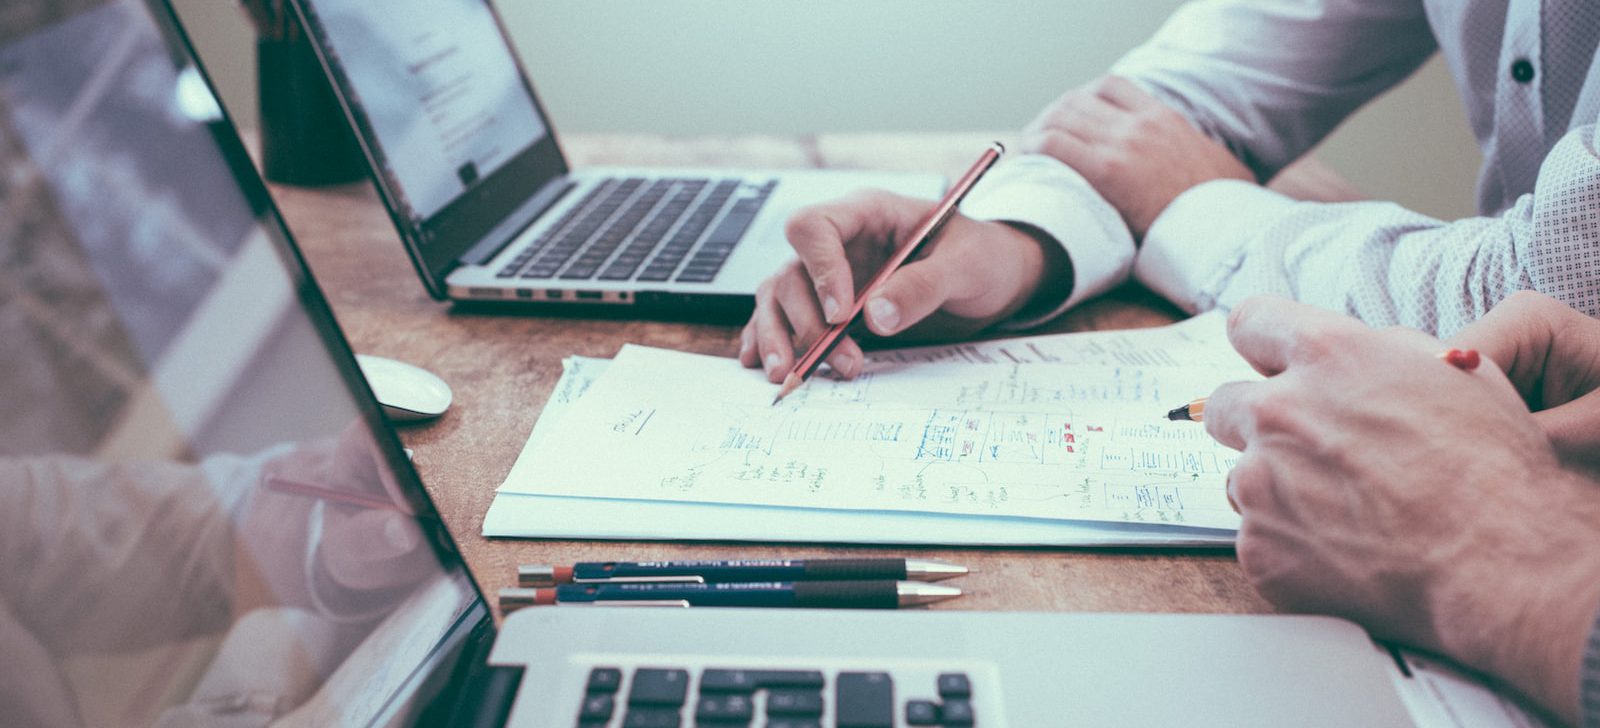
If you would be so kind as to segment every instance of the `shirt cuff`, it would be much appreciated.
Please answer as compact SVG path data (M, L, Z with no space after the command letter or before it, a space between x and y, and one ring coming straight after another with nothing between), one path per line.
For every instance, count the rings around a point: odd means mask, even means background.
M1242 264L1247 243L1272 221L1287 212L1297 201L1258 185L1236 180L1218 180L1195 186L1177 197L1155 220L1146 235L1133 269L1134 278L1190 314L1217 307L1220 291Z
M1051 238L1064 249L1071 263L1074 278L1069 296L1051 311L1003 322L999 328L1012 329L1030 328L1051 320L1079 302L1110 289L1127 278L1134 262L1134 243L1119 213L1074 170L1052 157L1035 154L1018 155L991 170L969 194L961 209L966 216L980 221L997 221L1031 226Z

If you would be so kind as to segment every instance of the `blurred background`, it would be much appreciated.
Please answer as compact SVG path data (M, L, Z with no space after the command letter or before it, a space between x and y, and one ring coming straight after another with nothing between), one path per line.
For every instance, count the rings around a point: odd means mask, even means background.
M1103 73L1123 52L1146 39L1181 0L809 0L674 0L538 0L504 0L496 2L558 133L621 132L679 135L794 134L884 131L1006 131L1018 129L1061 92ZM1424 213L1451 219L1473 214L1473 183L1481 160L1450 77L1437 56L1415 76L1346 122L1315 154L1372 197L1393 200ZM257 123L252 31L233 2L213 0L174 0L233 117L247 127Z

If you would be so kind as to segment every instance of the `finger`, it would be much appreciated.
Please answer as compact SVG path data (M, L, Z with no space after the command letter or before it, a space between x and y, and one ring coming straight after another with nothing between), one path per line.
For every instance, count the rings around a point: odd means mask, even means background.
M420 575L429 573L427 562L431 557L430 551L424 547L424 537L413 518L397 512L378 510L366 510L347 517L340 516L330 508L319 552L321 563L336 583L348 588L362 590L380 589L410 583Z
M856 282L846 250L847 245L866 244L872 241L893 241L904 244L897 234L915 228L932 203L883 192L855 195L842 201L804 208L791 217L786 226L786 235L816 292L825 320L830 323L840 323L847 319L854 301Z
M932 314L958 293L973 276L953 264L955 257L934 255L909 263L900 268L872 293L865 306L865 317L868 329L881 336L890 336L902 331Z
M1596 391L1568 403L1536 413L1534 417L1549 439L1553 447L1564 464L1581 467L1592 471L1600 467L1600 429L1593 424L1600 421L1600 391Z
M1091 144L1111 138L1113 129L1118 128L1131 118L1126 111L1097 96L1089 94L1079 94L1064 100L1060 109L1051 115L1037 131L1044 132L1055 130L1068 132L1075 137Z
M1220 385L1207 399L1203 423L1208 433L1221 444L1236 450L1244 451L1257 431L1255 416L1258 402L1272 382L1231 382Z
M763 368L769 381L778 383L792 364L794 353L792 346L793 333L773 294L773 287L769 282L757 290L757 305L751 321L755 329L754 336L759 365Z
M761 364L758 350L755 344L755 330L753 319L743 327L740 334L739 349L738 357L741 364L748 368L755 368Z
M1120 109L1134 112L1165 108L1162 102L1131 81L1119 76L1109 75L1102 79L1096 90L1096 97L1104 100Z
M1037 134L1025 137L1022 144L1022 151L1050 156L1085 174L1090 173L1090 167L1098 158L1098 154L1092 145L1072 132L1061 128L1049 128Z
M839 375L847 379L851 379L858 375L864 367L864 353L857 342L847 336L840 341L826 361Z
M1288 369L1291 364L1304 363L1320 358L1344 345L1351 333L1367 330L1363 325L1351 318L1323 309L1274 296L1257 296L1246 300L1229 313L1227 331L1230 342L1242 357L1264 376L1274 376Z
M1583 396L1600 385L1600 324L1554 299L1530 292L1514 294L1448 341L1454 347L1475 349L1501 367L1528 405L1535 409L1559 405Z
M1272 481L1271 469L1266 465L1266 461L1258 453L1252 452L1241 456L1227 476L1226 486L1228 501L1241 516L1247 517L1252 511L1265 507L1267 494L1271 491Z
M774 297L783 314L794 334L793 350L798 353L808 350L815 341L827 330L828 326L823 320L821 309L813 291L807 283L795 278L786 278L775 284Z

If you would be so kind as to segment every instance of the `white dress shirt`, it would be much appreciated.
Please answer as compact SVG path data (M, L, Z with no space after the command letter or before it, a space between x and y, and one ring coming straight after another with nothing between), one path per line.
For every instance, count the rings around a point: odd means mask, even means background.
M1595 0L1198 0L1179 9L1149 42L1128 54L1113 68L1187 116L1196 127L1225 145L1264 181L1311 148L1358 107L1405 78L1437 50L1448 63L1485 157L1478 181L1480 217L1445 222L1385 202L1301 203L1258 186L1230 180L1202 184L1183 194L1157 218L1137 253L1118 215L1073 170L1050 158L1022 155L993 170L963 208L969 216L1030 224L1060 241L1074 264L1073 294L1056 312L1120 283L1129 273L1188 311L1230 306L1254 293L1278 293L1360 317L1374 324L1402 324L1449 336L1517 289L1538 289L1589 315L1600 315L1600 155L1595 121L1600 117L1600 3Z

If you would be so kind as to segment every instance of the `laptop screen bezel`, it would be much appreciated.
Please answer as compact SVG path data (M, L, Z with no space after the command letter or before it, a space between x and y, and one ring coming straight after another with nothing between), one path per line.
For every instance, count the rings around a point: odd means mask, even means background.
M385 153L374 128L359 104L357 92L336 53L328 53L331 41L310 0L290 0L290 4L319 61L367 163L368 174L430 295L437 300L447 299L446 277L460 264L462 256L494 231L508 240L533 221L532 216L518 225L502 224L549 183L566 175L571 170L560 148L555 129L536 92L502 18L492 2L482 0L492 16L500 39L510 54L519 80L545 129L545 135L420 224L407 215L399 184L383 173Z
M455 671L454 657L467 660L478 653L472 650L460 651L463 642L478 633L491 641L496 631L484 594L393 429L388 423L327 300L239 136L232 117L219 105L221 121L207 125L211 137L272 245L293 288L298 305L327 348L332 361L391 472L416 513L426 516L418 520L440 561L453 562L473 592L473 598L411 674L374 718L375 724L391 724L414 711L418 702L432 698L421 689L429 677L440 671ZM212 91L216 88L170 0L144 0L153 20L176 59L193 65Z

